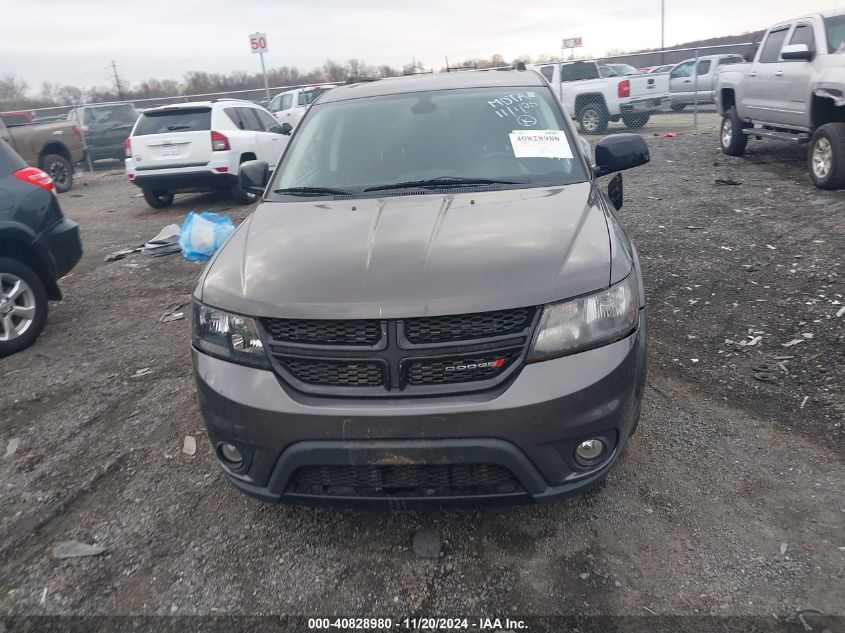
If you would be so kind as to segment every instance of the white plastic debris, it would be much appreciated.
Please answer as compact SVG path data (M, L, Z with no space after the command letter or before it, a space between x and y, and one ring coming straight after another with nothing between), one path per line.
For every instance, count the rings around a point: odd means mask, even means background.
M107 552L106 548L98 545L91 545L73 540L59 542L55 544L53 550L53 559L63 559L92 556L96 556Z
M791 347L800 343L803 343L806 339L801 338L803 339L793 339L790 341L781 345L784 347Z
M188 435L184 437L182 451L185 455L193 456L197 453L197 446L195 436Z
M8 457L14 454L18 449L20 445L20 440L17 438L11 438L8 442L5 453L5 457Z

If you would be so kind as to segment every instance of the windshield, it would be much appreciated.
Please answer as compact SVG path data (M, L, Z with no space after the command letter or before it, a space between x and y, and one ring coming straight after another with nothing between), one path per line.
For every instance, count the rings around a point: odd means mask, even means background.
M145 112L139 119L132 136L159 134L177 131L203 131L211 129L211 109L207 107L198 107L194 108L178 108Z
M132 104L121 104L120 105L84 108L84 123L89 126L110 125L108 126L127 125L132 125L137 119L139 114Z
M832 17L824 18L824 22L829 54L845 52L845 14Z
M489 179L525 186L554 185L582 182L588 179L582 163L574 158L573 143L559 107L547 86L531 89L503 88L465 89L410 93L314 105L293 140L275 176L271 191L299 188L331 189L351 193L405 183L411 188L423 181L438 179L454 181Z

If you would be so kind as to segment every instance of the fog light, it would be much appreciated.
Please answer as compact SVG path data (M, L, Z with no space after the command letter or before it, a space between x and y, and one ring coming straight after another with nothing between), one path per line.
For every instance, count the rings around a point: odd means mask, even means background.
M223 443L220 447L220 453L225 461L229 462L229 464L235 466L240 465L243 461L243 455L237 447L229 443Z
M600 439L589 439L579 444L575 451L575 457L577 462L583 465L590 465L602 456L605 451L605 443Z

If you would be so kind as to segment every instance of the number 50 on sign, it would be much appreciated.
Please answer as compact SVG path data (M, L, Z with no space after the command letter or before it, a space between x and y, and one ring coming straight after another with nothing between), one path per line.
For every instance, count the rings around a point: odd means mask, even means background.
M253 54L258 53L264 53L268 52L268 48L266 34L262 33L254 33L249 36L250 40L250 47Z

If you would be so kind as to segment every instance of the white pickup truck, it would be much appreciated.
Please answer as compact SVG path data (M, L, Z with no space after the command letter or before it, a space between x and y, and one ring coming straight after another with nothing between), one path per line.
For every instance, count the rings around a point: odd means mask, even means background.
M767 32L751 63L732 65L722 70L717 79L715 96L718 109L723 116L720 134L722 150L726 155L739 156L743 154L749 138L779 140L808 145L808 159L810 175L816 186L826 189L845 188L845 11L840 9L806 16L774 25Z
M559 62L530 66L545 77L572 117L579 122L581 130L586 134L602 134L606 129L609 121L623 121L628 128L639 129L647 123L651 114L659 109L669 98L669 74L649 74L603 77L599 63L591 61L575 61L571 62Z
M294 130L311 104L321 94L335 87L334 83L324 85L306 86L285 91L278 94L270 101L268 108L282 126L287 122Z

